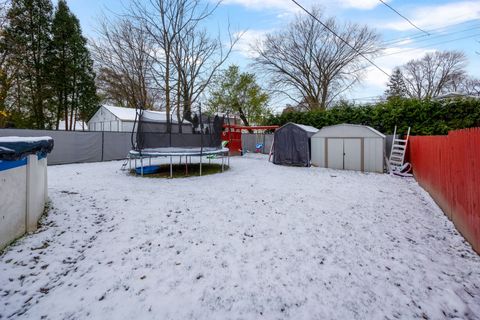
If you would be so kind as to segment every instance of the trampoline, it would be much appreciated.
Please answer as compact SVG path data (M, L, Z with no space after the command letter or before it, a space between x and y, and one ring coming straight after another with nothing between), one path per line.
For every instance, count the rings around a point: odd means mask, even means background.
M192 163L192 157L199 157L200 171L200 175L202 175L202 171L203 157L207 157L210 163L212 158L221 158L221 170L224 171L225 165L229 166L229 149L224 147L225 148L189 148L167 147L163 148L149 148L137 151L132 149L129 153L129 167L131 171L132 169L131 161L134 160L135 164L136 173L140 173L141 176L148 173L144 170L145 168L144 161L148 159L149 165L150 167L152 158L161 157L166 157L170 159L169 165L170 167L170 177L173 177L173 157L179 157L180 163L182 165L182 158L185 157L185 165L188 166L189 163ZM137 161L140 160L140 167L137 167ZM187 166L186 170L188 170Z
M172 117L173 113L170 116L170 121L164 122L157 121L148 117L148 112L140 108L136 109L137 114L134 128L132 131L132 149L128 155L128 163L131 172L132 170L132 161L134 161L135 173L142 175L151 173L149 166L152 167L152 159L159 158L169 158L170 178L173 178L173 169L174 159L178 158L180 164L184 164L186 173L188 172L188 165L198 160L200 177L202 174L202 166L205 160L209 162L217 160L221 160L221 171L224 171L225 165L229 165L229 149L222 145L222 141L221 137L224 119L217 116L213 117L203 117L201 111L201 106L198 109L198 115L194 115L194 121L180 123L174 122Z

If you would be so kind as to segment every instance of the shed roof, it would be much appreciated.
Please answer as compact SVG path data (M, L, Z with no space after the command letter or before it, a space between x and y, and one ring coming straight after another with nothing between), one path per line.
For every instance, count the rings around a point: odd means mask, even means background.
M315 133L319 131L318 129L312 126L304 125L291 122L290 122L285 125L294 125L300 128L305 131L312 133Z
M381 133L377 130L371 127L363 125L349 124L339 124L336 125L324 127L315 134L314 137L355 137L359 136L360 137L376 137L385 138L385 135Z

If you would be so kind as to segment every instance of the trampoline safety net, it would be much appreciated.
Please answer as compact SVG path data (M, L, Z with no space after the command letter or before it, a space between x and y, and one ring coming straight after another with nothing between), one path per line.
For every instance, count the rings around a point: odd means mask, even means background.
M222 138L221 140L224 118L217 116L212 117L208 116L202 116L200 110L200 116L194 116L192 122L184 121L183 123L179 123L171 118L170 121L152 116L153 113L145 110L137 109L137 115L136 126L132 133L132 149L140 152L146 149L179 148L185 149L202 148L221 148Z

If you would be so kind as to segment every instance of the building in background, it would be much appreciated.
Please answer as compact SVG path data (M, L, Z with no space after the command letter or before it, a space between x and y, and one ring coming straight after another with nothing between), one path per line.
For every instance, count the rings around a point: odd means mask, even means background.
M114 106L102 105L87 123L89 131L103 131L126 132L132 132L136 118L136 110L133 108L116 107ZM167 123L167 119L166 112L158 111L144 110L143 116L152 122L159 123ZM175 116L171 119L172 124L176 124L178 123ZM191 124L187 121L184 121L184 124L191 128Z

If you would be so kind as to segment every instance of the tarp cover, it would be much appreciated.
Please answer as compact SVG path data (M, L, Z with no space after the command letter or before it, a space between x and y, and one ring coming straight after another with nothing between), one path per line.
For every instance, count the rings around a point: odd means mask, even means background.
M0 160L8 161L12 161L19 160L30 154L38 154L44 157L46 154L51 152L54 146L54 140L50 137L22 137L10 136L8 137L0 137Z
M310 166L310 137L316 132L313 130L306 130L303 127L293 123L287 123L287 124L276 130L274 136L274 152L273 163L279 165L302 166Z

